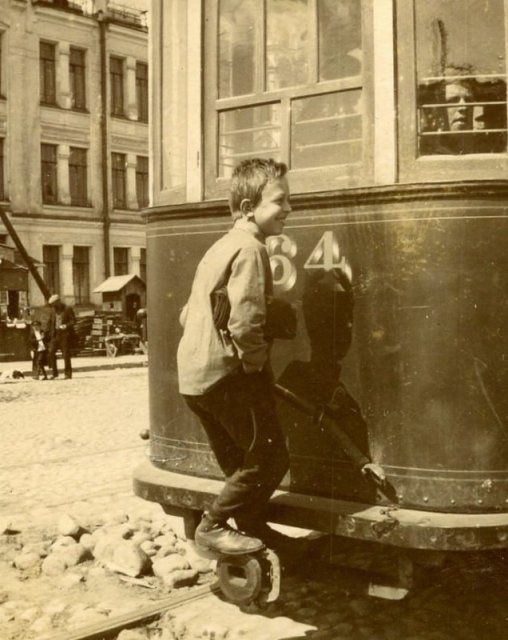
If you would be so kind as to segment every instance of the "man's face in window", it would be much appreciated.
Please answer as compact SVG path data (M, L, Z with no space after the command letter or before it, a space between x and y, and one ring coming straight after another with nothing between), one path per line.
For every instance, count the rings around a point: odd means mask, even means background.
M474 99L472 90L467 86L458 82L445 85L445 100L448 106L447 108L449 127L450 131L456 131L471 130L473 121L473 108L470 104Z

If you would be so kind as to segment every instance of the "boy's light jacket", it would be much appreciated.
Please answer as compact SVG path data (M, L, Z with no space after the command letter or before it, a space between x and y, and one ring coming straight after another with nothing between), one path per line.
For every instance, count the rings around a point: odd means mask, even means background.
M268 364L269 344L264 335L266 316L266 297L272 295L273 287L269 259L263 236L255 223L239 218L231 230L210 248L199 263L188 302L182 313L184 332L179 345L177 356L179 387L180 393L187 395L201 395L226 376L242 366L246 374L261 370ZM228 328L231 338L219 334L213 323L211 293L226 283L231 310Z

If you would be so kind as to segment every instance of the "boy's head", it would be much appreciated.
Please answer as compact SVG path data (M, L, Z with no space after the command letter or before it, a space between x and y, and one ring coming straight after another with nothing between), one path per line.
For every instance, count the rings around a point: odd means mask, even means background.
M286 177L287 167L284 163L277 162L272 159L253 158L242 162L234 169L231 182L229 202L233 220L244 217L256 223L265 236L278 234L282 232L283 222L291 210L289 203L289 190Z
M277 162L272 159L251 158L243 161L235 167L232 176L230 188L230 195L229 202L233 220L242 217L242 202L247 199L253 209L259 204L261 199L263 190L268 181L280 178L285 176L287 172L287 166L283 163Z

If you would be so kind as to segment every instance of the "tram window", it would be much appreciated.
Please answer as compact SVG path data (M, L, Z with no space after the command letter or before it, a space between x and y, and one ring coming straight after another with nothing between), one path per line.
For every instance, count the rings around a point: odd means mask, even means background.
M485 153L504 153L507 148L507 103L504 0L416 0L416 25L418 140L419 155L463 155Z
M205 188L208 195L216 194L216 180L230 177L232 169L240 160L257 155L273 157L286 162L292 170L328 168L340 173L342 166L361 163L364 148L361 8L362 4L356 0L268 0L220 0L216 5L216 22L207 19L204 26L208 32L205 60L209 68L205 72L205 91L207 104L216 118L207 120L206 151L209 161ZM326 185L327 176L313 172L312 185L317 189ZM343 168L345 179L352 175ZM355 179L362 172L354 172Z

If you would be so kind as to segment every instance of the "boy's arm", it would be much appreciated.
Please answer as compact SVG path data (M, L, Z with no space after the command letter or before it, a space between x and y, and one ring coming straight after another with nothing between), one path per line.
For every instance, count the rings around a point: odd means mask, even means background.
M265 267L260 253L253 248L248 248L241 251L233 263L231 274L228 283L228 297L231 307L228 328L245 372L250 373L262 370L268 358L268 344L264 335L264 330L266 319L265 285L266 281Z

